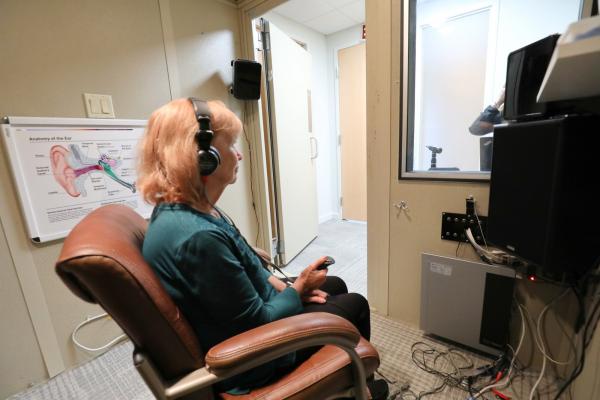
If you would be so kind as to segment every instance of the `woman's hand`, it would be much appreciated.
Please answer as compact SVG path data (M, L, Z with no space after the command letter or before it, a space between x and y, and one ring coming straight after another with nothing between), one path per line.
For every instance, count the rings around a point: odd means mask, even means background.
M307 292L304 293L301 298L303 303L319 303L321 304L326 303L326 300L329 295L329 294L319 289L314 289L313 291Z
M304 269L296 279L292 286L302 297L305 293L309 293L316 289L318 289L325 281L327 273L327 269L317 270L317 267L325 261L326 257L324 256L319 259Z
M270 275L268 279L269 283L274 287L277 292L280 292L286 289L287 287L286 283L285 283L274 275Z

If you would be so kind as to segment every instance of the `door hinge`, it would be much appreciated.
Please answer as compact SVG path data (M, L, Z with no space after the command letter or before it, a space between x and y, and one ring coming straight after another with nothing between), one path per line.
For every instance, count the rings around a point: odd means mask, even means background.
M263 48L266 52L270 50L270 35L268 22L263 19L261 19L261 26L260 30L262 37L263 41L262 39Z
M339 201L340 205L340 207L343 206L343 197L340 197Z
M342 138L341 135L338 135L338 146L342 146L341 145Z

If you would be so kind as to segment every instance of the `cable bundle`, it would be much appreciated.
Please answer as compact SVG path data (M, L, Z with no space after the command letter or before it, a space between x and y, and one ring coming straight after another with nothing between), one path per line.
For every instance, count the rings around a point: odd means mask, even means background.
M474 386L480 378L499 376L508 366L506 357L502 356L490 364L478 368L474 368L474 363L469 357L456 349L440 350L424 342L416 342L411 347L412 359L416 366L422 370L438 377L442 380L441 384L434 388L429 390L423 391L417 394L407 387L403 387L399 392L392 395L391 399L414 400L419 400L427 396L442 392L447 387L458 388L468 393L471 397L476 390ZM399 399L394 396L400 395Z
M416 366L426 372L442 378L442 383L434 388L417 394L407 387L403 387L399 392L393 394L390 398L401 400L419 400L427 396L442 392L447 386L461 389L469 394L469 400L473 400L483 396L487 392L491 390L497 393L497 389L501 389L509 385L515 374L513 373L516 363L516 357L522 346L524 339L526 327L524 314L519 303L518 305L521 318L521 333L519 343L515 352L509 345L512 355L510 362L505 354L492 363L478 368L473 371L474 365L471 359L456 349L450 349L442 351L424 342L416 342L411 347L411 357ZM479 380L487 377L491 378L492 383L480 389L476 389L475 386ZM444 369L440 368L444 360L446 365ZM447 366L452 367L447 370Z
M469 241L477 253L483 261L489 264L494 264L514 266L521 265L522 263L518 258L507 253L499 250L489 250L482 247L476 242L470 229L471 228L467 228L465 232Z

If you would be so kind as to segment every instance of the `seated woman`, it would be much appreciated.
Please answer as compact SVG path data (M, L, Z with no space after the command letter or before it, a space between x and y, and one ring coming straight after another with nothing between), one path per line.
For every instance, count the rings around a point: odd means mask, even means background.
M235 182L242 155L235 147L243 127L240 120L220 102L179 99L166 104L151 115L146 132L141 141L138 186L146 201L155 205L143 246L143 255L154 270L170 295L189 321L198 336L201 347L206 350L234 335L276 320L305 312L322 311L335 313L351 321L367 340L370 336L370 318L368 302L360 294L348 293L345 283L339 278L326 276L328 271L315 269L325 260L320 259L310 265L291 283L287 284L268 272L254 249L249 245L229 218L216 205L224 190ZM261 386L309 357L317 349L309 349L291 354L221 382L217 389L234 393L247 393L250 389ZM388 391L384 381L369 384L375 392Z

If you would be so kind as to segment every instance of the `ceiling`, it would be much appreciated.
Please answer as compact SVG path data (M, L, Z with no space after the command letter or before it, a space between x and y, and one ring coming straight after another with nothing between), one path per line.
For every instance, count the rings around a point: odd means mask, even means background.
M288 18L319 32L327 35L365 22L365 0L290 0L273 9L273 11Z

